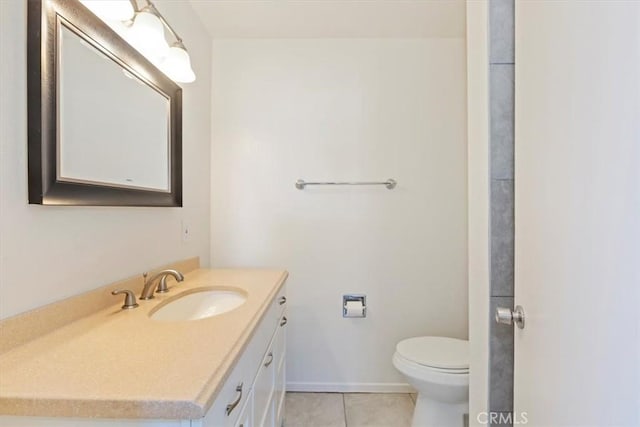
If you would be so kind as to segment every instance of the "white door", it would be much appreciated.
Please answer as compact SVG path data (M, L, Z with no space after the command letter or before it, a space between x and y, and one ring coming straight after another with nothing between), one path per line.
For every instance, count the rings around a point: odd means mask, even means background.
M515 420L535 427L558 426L640 426L640 38L640 2L636 0L516 0L516 129L515 220L516 261L515 303L525 308L525 328L515 330Z

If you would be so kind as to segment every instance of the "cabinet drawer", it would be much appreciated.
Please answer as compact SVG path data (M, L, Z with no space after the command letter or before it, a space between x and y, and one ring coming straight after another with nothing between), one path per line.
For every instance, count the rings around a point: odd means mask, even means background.
M279 328L282 314L286 306L286 299L285 295L286 291L286 286L283 287L271 303L265 314L259 327L252 339L254 341L260 341L262 345L260 353L260 357L265 358L269 350L265 351L271 344L274 334ZM255 363L255 368L253 372L254 376L262 365L257 359Z
M274 388L274 381L275 371L277 364L274 357L272 347L270 346L263 360L262 365L258 373L254 386L254 416L257 425L264 425L265 416L268 411Z
M286 340L286 326L288 322L287 316L287 311L285 308L279 318L277 329L274 335L272 346L272 350L274 355L274 363L276 363L276 366L281 366L280 365L285 354Z
M272 306L273 310L268 313L268 319L266 319L272 326L272 332L278 326L281 316L287 305L286 290L286 284L282 287L273 301Z

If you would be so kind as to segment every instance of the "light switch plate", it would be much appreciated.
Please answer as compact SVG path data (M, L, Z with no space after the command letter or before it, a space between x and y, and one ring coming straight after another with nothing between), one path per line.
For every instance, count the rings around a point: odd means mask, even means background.
M182 240L183 242L187 242L191 241L191 229L188 223L183 220L181 222L181 228Z

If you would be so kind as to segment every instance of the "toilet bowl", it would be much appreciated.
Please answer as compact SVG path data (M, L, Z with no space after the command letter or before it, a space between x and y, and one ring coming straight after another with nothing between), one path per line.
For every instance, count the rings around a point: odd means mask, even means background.
M417 337L404 340L398 343L393 358L393 364L401 373L405 375L408 381L418 392L412 423L412 427L459 427L463 426L464 415L468 413L469 375L469 350L468 341L443 337Z

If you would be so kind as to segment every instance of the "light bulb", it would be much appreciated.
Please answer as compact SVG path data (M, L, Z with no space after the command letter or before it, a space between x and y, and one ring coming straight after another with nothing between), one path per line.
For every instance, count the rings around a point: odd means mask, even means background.
M162 23L159 18L152 13L148 12L138 12L135 17L133 24L129 30L127 36L128 41L139 51L151 61L156 64L160 63L163 58L168 54L169 47L164 37L164 28Z
M177 82L188 83L195 81L196 77L192 69L189 54L184 48L174 45L169 49L169 53L162 62L159 67L168 77Z
M106 21L110 20L119 21L123 21L130 20L134 15L134 10L130 0L81 0L82 4L97 16Z

